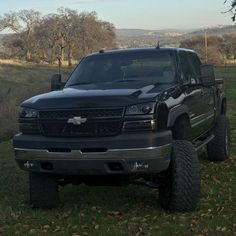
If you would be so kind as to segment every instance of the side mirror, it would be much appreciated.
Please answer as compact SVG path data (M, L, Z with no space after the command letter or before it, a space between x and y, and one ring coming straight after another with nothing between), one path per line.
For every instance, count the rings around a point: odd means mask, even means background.
M54 74L51 79L51 91L60 90L62 88L63 84L61 81L61 76L62 78L61 74Z
M202 65L201 68L201 79L202 85L206 86L210 86L215 85L215 78L214 67L211 65Z

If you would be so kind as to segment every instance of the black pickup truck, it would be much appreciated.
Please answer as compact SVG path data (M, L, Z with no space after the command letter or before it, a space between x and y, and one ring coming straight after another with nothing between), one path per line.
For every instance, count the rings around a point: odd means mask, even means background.
M101 185L113 185L117 186L129 183L142 184L159 189L160 204L164 209L172 211L191 211L197 206L200 192L200 166L196 151L206 145L209 161L223 161L229 157L230 138L228 121L226 117L226 100L223 81L215 79L214 71L212 65L202 65L198 57L194 51L185 49L156 47L155 48L102 51L86 56L73 71L65 84L61 80L61 75L57 74L52 77L51 86L52 92L33 97L22 103L19 118L20 133L15 136L13 143L16 161L21 169L29 172L29 182L30 200L33 207L38 208L49 208L58 206L59 202L58 185L74 184Z

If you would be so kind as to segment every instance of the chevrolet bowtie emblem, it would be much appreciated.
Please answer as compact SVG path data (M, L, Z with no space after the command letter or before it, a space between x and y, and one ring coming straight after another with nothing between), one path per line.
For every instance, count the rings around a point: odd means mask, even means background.
M87 118L78 117L75 117L68 119L67 123L75 125L81 125L82 123L86 123L87 122Z

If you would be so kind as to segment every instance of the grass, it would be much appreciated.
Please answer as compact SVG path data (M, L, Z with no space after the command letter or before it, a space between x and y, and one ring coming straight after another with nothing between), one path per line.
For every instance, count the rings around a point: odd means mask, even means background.
M40 65L30 64L22 64L10 62L6 63L6 61L0 61L0 140L7 140L13 136L17 129L17 116L20 103L26 99L32 96L44 93L50 90L50 79L53 74L58 72L57 66ZM66 79L72 68L65 67L62 71L63 78Z
M201 203L195 212L182 214L170 214L163 211L160 207L158 201L158 191L144 187L138 186L116 187L104 187L68 186L60 189L61 198L64 205L57 209L48 211L36 210L32 210L28 204L28 185L27 173L20 170L16 165L13 156L11 141L7 141L0 144L0 200L0 235L68 235L72 236L85 235L123 235L127 236L140 235L208 235L213 236L230 235L236 235L236 176L235 174L236 166L236 84L236 67L228 68L217 68L217 75L225 79L227 95L229 102L229 107L228 114L231 122L232 142L233 143L231 159L221 163L210 163L204 159L204 154L200 156L202 175ZM24 73L23 70L29 71L23 66L17 66L13 68L15 75L18 69L20 70L19 74ZM40 73L49 78L49 75L44 74L43 69L50 69L45 66ZM35 73L35 80L37 80L37 76L35 72L29 72L30 75ZM12 79L20 83L14 75ZM35 70L34 65L30 70ZM29 83L26 78L24 83ZM29 76L33 83L33 77Z

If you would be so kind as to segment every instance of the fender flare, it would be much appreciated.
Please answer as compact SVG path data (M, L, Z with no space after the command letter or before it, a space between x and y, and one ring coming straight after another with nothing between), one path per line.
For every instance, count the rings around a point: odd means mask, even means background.
M225 99L226 103L225 112L227 111L227 104L226 97L224 93L221 93L220 95L218 109L219 107L219 111L218 114L221 114L223 105L223 102Z
M187 115L189 118L189 110L187 106L185 105L179 105L179 106L171 108L169 111L168 119L167 124L167 126L168 128L173 127L177 118L182 115Z

